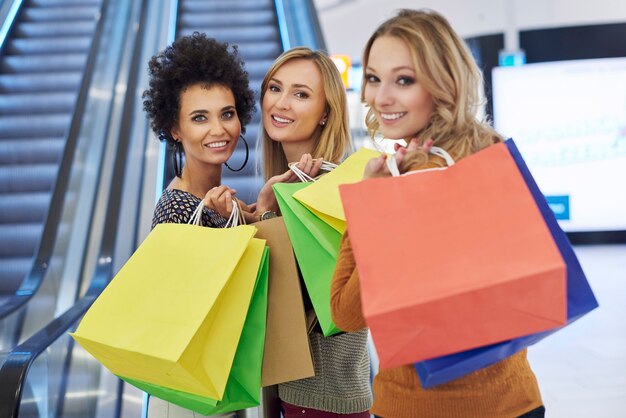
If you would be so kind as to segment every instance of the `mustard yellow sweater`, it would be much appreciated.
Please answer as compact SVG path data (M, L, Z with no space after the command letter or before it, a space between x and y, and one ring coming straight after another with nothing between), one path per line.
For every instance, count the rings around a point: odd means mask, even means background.
M524 350L489 367L482 369L451 382L427 389L422 388L417 373L412 365L382 370L375 376L373 385L374 403L371 409L373 414L386 418L498 418L517 417L542 405L541 397L535 376L530 367ZM333 320L338 327L346 331L356 331L366 326L362 313L359 278L347 232L342 240L337 264L331 287L331 308Z

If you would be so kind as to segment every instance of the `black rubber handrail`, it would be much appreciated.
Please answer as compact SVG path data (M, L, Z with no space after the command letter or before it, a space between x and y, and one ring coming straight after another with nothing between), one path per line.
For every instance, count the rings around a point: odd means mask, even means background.
M62 216L64 200L67 192L81 125L89 93L89 89L95 65L98 46L102 34L103 18L109 0L102 0L98 18L90 46L82 79L76 101L70 127L66 135L65 145L44 226L31 269L18 288L0 307L0 320L18 309L31 299L40 287L43 281L54 250L58 229Z
M111 280L113 275L113 259L125 177L128 151L133 122L132 118L136 97L136 90L139 74L138 68L144 33L146 12L146 0L142 0L137 36L135 40L125 96L122 119L110 191L107 206L105 220L97 265L86 294L77 301L72 307L56 318L9 353L0 371L0 418L18 418L23 389L29 369L35 359L60 337L72 329Z

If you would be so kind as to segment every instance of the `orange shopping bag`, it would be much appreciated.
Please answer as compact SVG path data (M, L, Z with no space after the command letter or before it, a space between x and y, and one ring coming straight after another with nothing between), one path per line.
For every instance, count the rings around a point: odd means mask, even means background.
M371 330L382 368L394 367L486 345L554 328L566 323L566 270L564 261L515 163L504 144L496 144L466 158L446 169L417 172L398 177L372 179L340 187L349 232L360 278L364 316Z

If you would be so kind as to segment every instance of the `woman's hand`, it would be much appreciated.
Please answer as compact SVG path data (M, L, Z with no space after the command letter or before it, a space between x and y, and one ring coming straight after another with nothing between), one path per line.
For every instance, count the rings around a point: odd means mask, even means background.
M244 202L238 199L240 209L243 216L245 220L246 224L257 222L259 218L256 214L256 203L251 203L253 204L248 205Z
M233 196L236 194L236 190L224 185L214 187L207 192L204 199L205 207L213 210L223 217L228 218L232 212L233 208Z
M387 158L387 154L384 153L378 157L372 159L368 161L366 165L363 177L365 179L381 177L387 177L392 175L390 173L386 163Z
M302 155L301 159L296 165L296 167L309 177L314 178L319 174L320 169L323 162L323 158L314 159L310 153Z
M418 144L418 140L416 137L411 139L407 147L396 147L397 152L395 156L398 169L401 174L416 169L425 165L429 160L429 154L433 144L433 140L431 139L426 140L421 146Z
M252 216L256 217L255 221L258 221L261 215L267 211L272 211L278 213L278 204L273 189L273 185L277 183L288 183L300 181L296 174L289 168L285 173L271 177L264 185L259 193L256 204L256 209ZM316 159L312 158L311 154L304 154L296 165L300 170L310 177L315 177L319 172L324 159Z
M394 155L397 166L400 167L403 160L409 160L417 153L421 154L425 153L428 154L433 144L433 139L428 139L421 147L418 143L418 138L414 137L409 142L408 146L406 147L396 143L394 147L396 151ZM382 155L370 160L366 166L363 179L381 177L389 177L391 174L386 164L387 154ZM399 170L402 172L407 170Z
M267 211L271 211L278 212L278 204L273 189L273 184L280 183L292 182L298 179L292 171L288 169L285 173L271 177L264 185L260 191L255 206L255 211L251 213L255 218L254 222L259 220L260 215Z
M433 139L427 139L421 147L418 143L418 137L413 137L406 148L398 144L395 144L396 154L395 153L396 163L401 173L408 172L411 166L423 160L422 164L428 162L428 155L433 145ZM402 164L404 160L405 164Z

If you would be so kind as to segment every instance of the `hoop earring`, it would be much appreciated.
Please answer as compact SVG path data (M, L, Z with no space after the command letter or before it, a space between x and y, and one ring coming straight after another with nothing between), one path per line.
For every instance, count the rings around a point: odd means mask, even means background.
M183 159L183 150L182 143L176 140L173 145L173 165L174 171L177 177L182 177Z
M230 171L237 172L241 171L246 165L248 161L249 155L249 149L248 144L242 134L240 137L243 141L245 145L246 153L244 161L241 167L237 169L234 169L229 166L226 161L224 164Z

